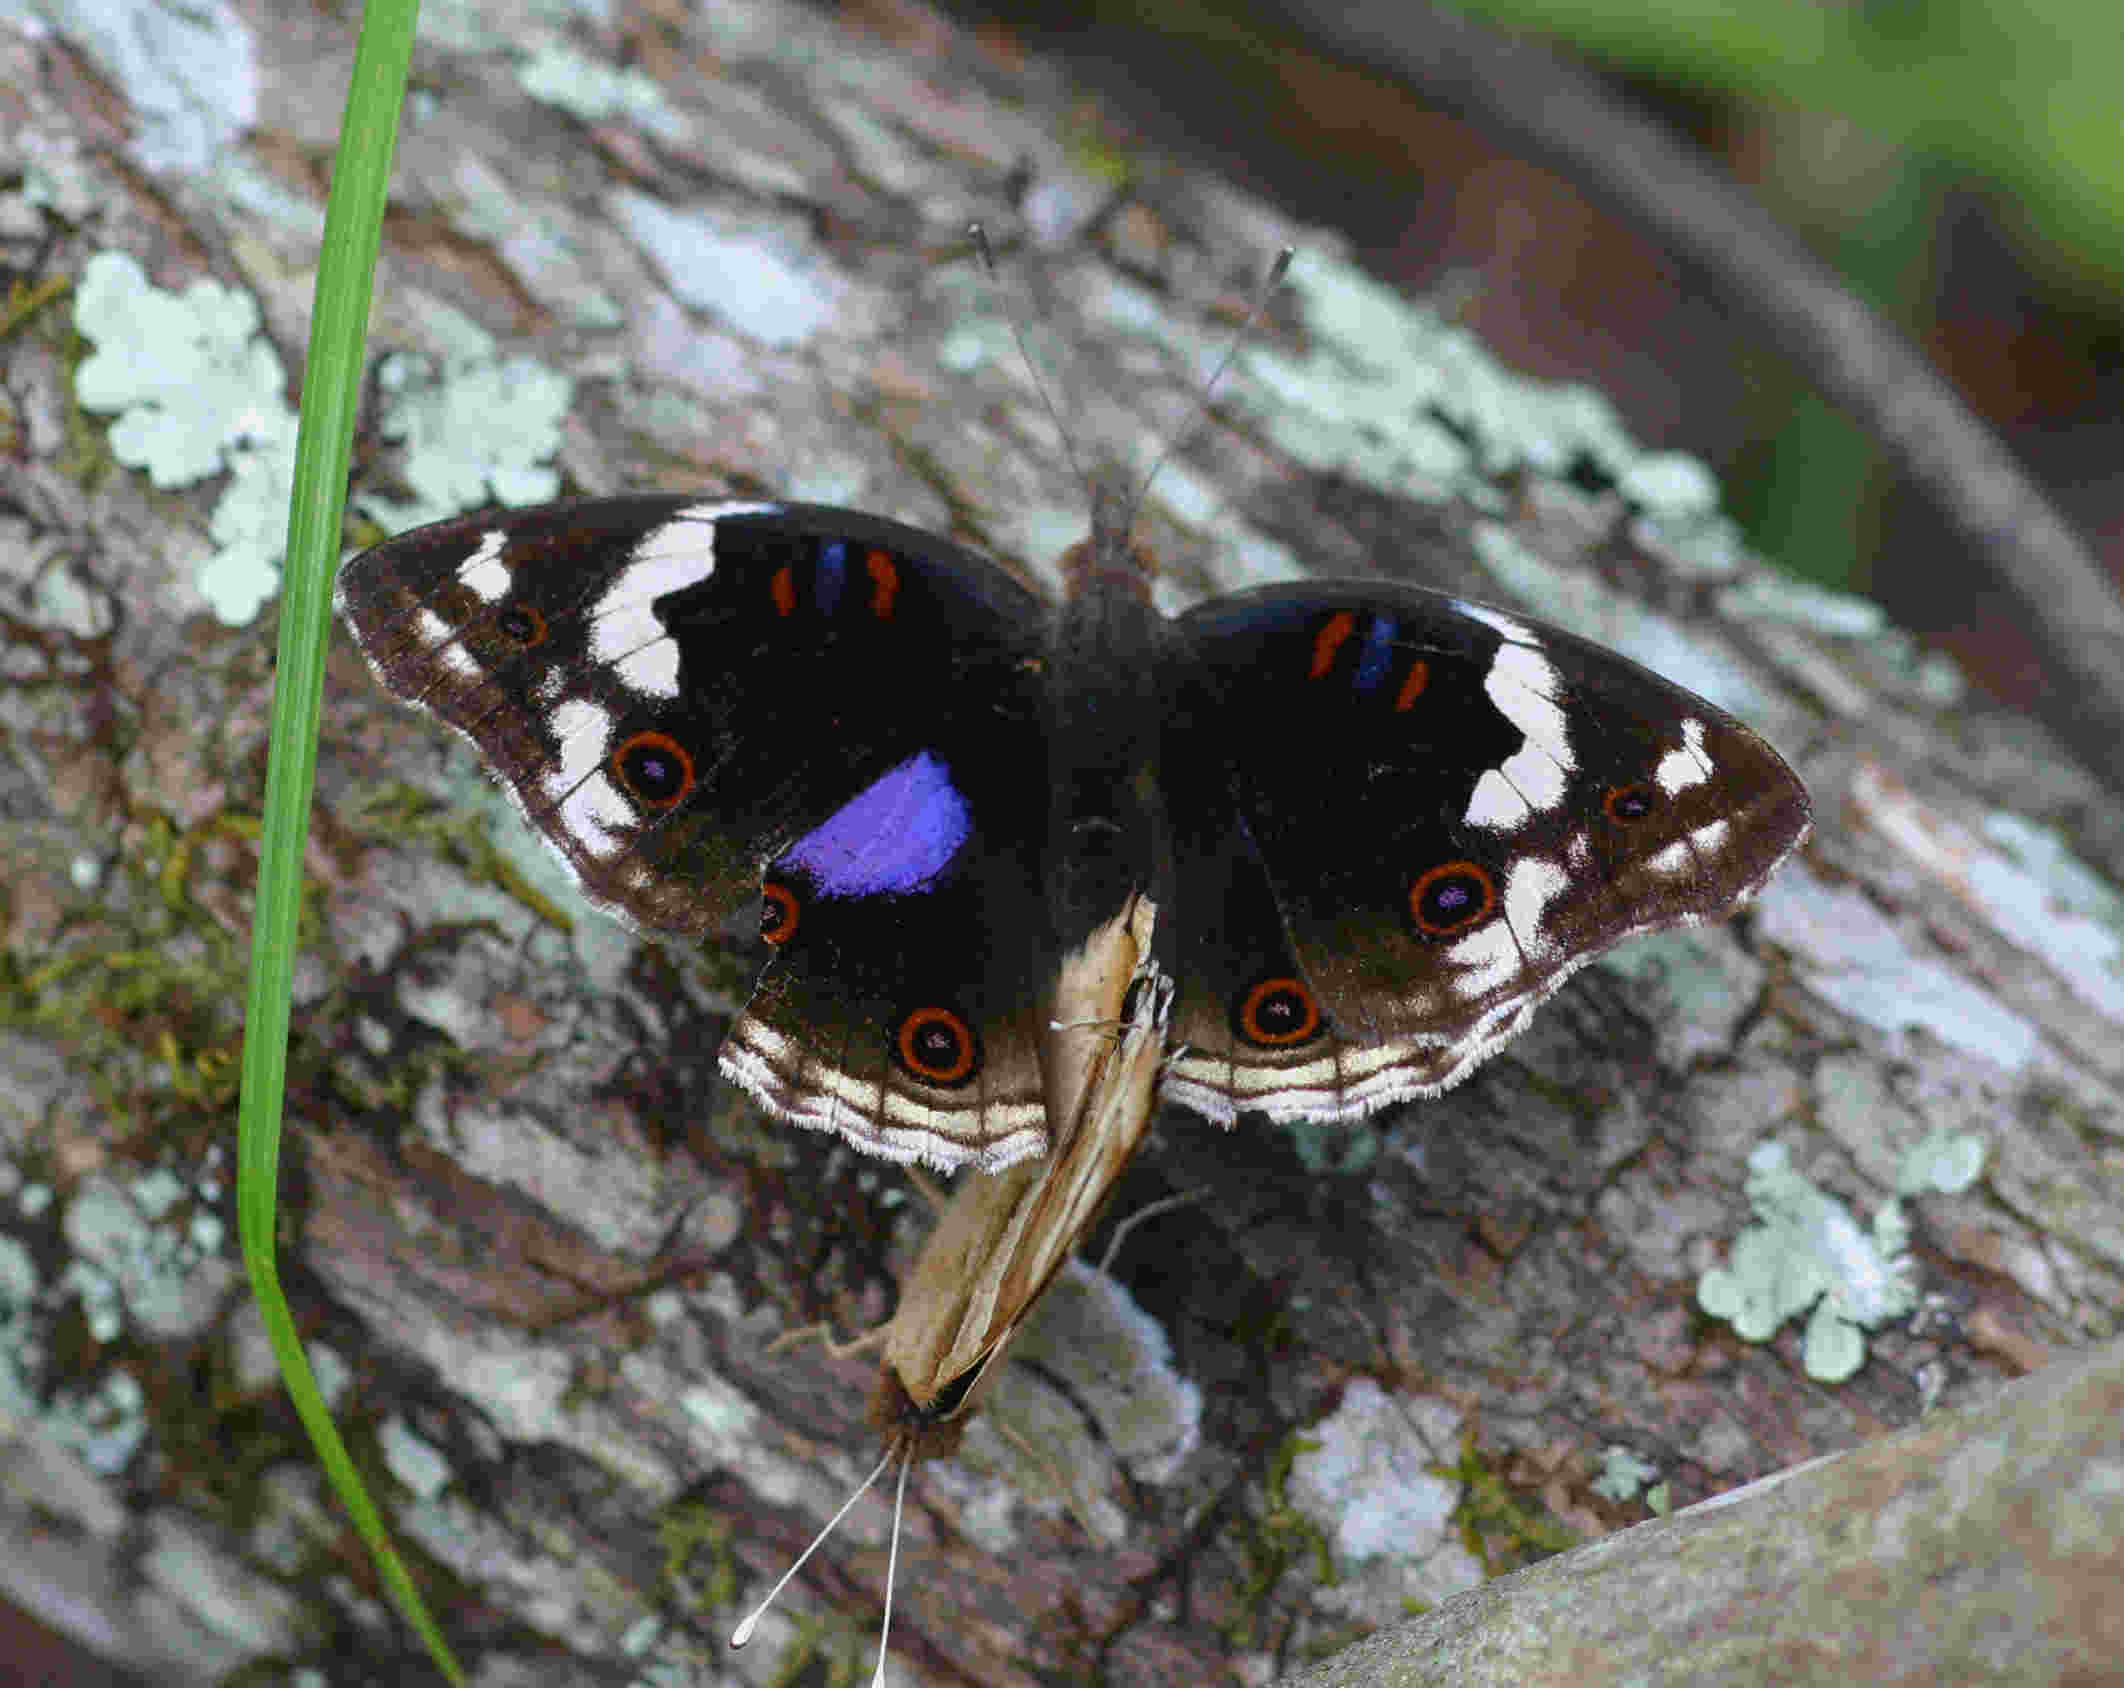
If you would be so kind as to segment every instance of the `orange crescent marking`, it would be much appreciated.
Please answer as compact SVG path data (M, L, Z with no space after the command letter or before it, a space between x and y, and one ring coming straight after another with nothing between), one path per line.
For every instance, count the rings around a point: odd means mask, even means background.
M890 555L882 550L872 549L866 554L865 566L873 583L872 611L880 619L890 619L900 583L898 569Z
M1354 632L1355 620L1353 612L1343 611L1332 615L1316 635L1309 678L1319 679L1330 670L1341 647Z
M772 579L770 589L773 602L779 614L786 618L792 614L796 606L796 593L791 569L786 565L776 571Z
M1396 712L1406 712L1427 687L1428 679L1428 664L1423 658L1417 658L1412 661L1409 671L1397 696L1395 706Z
M800 918L799 905L795 895L787 886L769 882L762 885L763 905L759 936L771 945L779 946L787 942L794 934Z

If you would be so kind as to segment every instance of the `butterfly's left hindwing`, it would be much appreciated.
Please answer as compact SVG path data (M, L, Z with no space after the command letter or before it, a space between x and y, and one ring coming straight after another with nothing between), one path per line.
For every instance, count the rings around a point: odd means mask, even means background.
M1453 1084L1523 1026L1535 1006L1579 967L1630 934L1719 916L1750 895L1806 834L1810 811L1803 787L1767 743L1721 711L1610 652L1519 618L1417 589L1358 585L1266 589L1208 603L1178 620L1176 644L1188 653L1171 686L1164 755L1175 825L1182 945L1177 1057L1167 1093L1219 1119L1253 1108L1284 1118L1345 1119ZM1194 910L1221 896L1229 918L1211 926Z
M1054 960L1038 878L1047 784L1038 674L1044 613L1037 599L983 559L896 523L817 507L636 496L469 517L413 531L350 561L340 576L340 608L383 683L470 737L591 897L643 927L691 937L712 933L756 909L775 958L724 1050L724 1068L783 1114L897 1158L998 1164L1041 1147L1043 1124L1037 1050L1038 996ZM990 931L1022 932L1022 942L990 946Z

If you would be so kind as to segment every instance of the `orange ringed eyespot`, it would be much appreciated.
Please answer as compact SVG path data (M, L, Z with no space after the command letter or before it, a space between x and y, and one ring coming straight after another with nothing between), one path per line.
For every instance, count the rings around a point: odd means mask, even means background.
M1329 672L1341 647L1353 633L1355 625L1355 614L1349 611L1342 611L1334 614L1324 623L1315 637L1309 678L1318 679Z
M495 624L503 635L522 648L529 649L544 642L548 633L547 624L542 614L533 606L517 604L505 607L496 615Z
M611 754L611 768L622 789L635 800L653 809L669 809L681 801L694 786L694 769L690 754L677 740L662 732L644 731L632 735Z
M896 1040L898 1060L913 1076L929 1084L946 1088L963 1084L973 1076L978 1065L978 1051L972 1030L959 1015L939 1006L927 1006L910 1012L900 1024Z
M892 616L899 585L899 575L897 567L890 555L881 549L873 549L866 553L865 563L866 570L873 584L871 603L872 612L880 620L888 619Z
M796 607L796 591L792 571L787 565L776 570L770 582L770 595L775 608L780 615L786 618L792 614Z
M1651 789L1641 783L1611 789L1603 799L1603 810L1611 820L1626 823L1642 819L1651 814L1657 805L1657 801Z
M1488 919L1496 903L1496 888L1488 870L1471 861L1456 861L1433 867L1418 877L1407 894L1411 918L1424 935L1436 938L1455 937Z
M784 945L796 932L800 915L800 904L794 892L787 885L774 881L766 881L762 884L759 934L763 941L776 946Z
M1304 981L1292 976L1273 976L1254 985L1241 1000L1235 1019L1238 1032L1244 1041L1260 1047L1279 1048L1304 1043L1319 1032L1321 1018L1317 999Z

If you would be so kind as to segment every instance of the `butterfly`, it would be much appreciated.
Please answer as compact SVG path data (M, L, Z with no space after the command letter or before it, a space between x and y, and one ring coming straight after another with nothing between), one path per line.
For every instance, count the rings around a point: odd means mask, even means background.
M1636 933L1723 916L1757 889L1808 832L1809 798L1779 754L1734 718L1608 650L1508 612L1405 585L1311 581L1219 597L1169 619L1150 602L1151 563L1111 508L1061 563L1067 594L1050 604L983 556L915 528L837 507L658 494L584 500L442 521L367 550L341 571L338 606L380 680L470 738L591 899L639 928L699 939L753 920L768 960L721 1050L720 1069L778 1116L896 1161L995 1171L1055 1147L1042 1059L1057 970L1140 893L1155 903L1175 994L1162 1095L1228 1127L1242 1114L1339 1123L1448 1088L1524 1027L1537 1004L1601 951Z
M797 503L644 493L468 516L413 530L351 559L339 578L339 610L382 684L467 736L591 899L642 930L697 939L753 923L766 963L722 1047L720 1069L775 1115L896 1161L999 1174L963 1184L913 1273L891 1326L872 1416L902 1464L948 1449L1020 1322L1086 1230L1162 1098L1230 1127L1242 1114L1343 1124L1458 1083L1575 971L1629 935L1723 916L1756 891L1809 831L1807 792L1767 742L1721 710L1610 651L1512 613L1406 585L1309 581L1218 597L1169 619L1152 604L1153 567L1120 500L1095 497L1091 537L1064 554L1055 602L976 553L921 530L850 510Z

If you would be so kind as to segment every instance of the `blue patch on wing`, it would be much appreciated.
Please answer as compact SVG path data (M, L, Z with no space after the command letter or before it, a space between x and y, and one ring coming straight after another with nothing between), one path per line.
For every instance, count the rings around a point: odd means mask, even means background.
M1394 639L1397 629L1396 622L1390 617L1376 615L1371 618L1360 654L1354 681L1357 690L1368 691L1375 689L1391 675L1394 655Z
M846 581L846 548L844 542L833 540L825 543L820 551L816 581L816 601L820 613L830 616L836 609Z
M823 897L850 897L912 893L927 888L944 872L971 834L971 814L944 763L925 750L888 772L785 853L779 865L803 870Z

